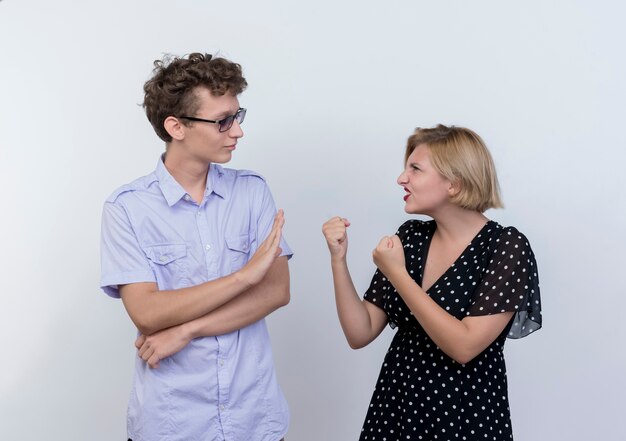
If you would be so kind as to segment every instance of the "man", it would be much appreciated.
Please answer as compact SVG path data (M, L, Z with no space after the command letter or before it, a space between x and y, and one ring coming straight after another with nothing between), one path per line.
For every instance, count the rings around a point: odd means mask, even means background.
M287 431L289 416L286 402L276 380L268 332L263 318L290 301L288 259L293 254L281 236L284 221L282 211L277 212L270 192L263 178L253 171L228 169L218 165L229 161L243 133L240 126L247 111L239 106L238 95L248 86L238 64L206 54L194 53L186 57L156 61L153 76L144 86L146 113L158 136L166 143L166 151L159 159L155 171L116 190L105 202L102 223L102 289L110 296L120 298L140 334L135 343L138 353L128 411L128 437L134 441L185 440L279 441Z

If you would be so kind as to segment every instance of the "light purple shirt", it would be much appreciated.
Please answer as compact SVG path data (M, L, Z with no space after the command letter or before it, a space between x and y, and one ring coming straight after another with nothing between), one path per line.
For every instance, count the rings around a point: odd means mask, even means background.
M116 190L105 202L102 223L102 266L101 287L110 296L119 298L118 285L142 282L155 282L161 291L197 285L227 275L243 267L270 232L276 210L271 194L263 178L255 172L229 169L211 163L203 202L199 206L173 178L160 159L154 172ZM159 368L151 369L137 355L132 389L128 409L128 436L135 441L277 441L286 435L289 421L288 407L276 378L267 328L264 319L226 335L193 339L183 350L161 361ZM292 253L284 239L281 243L282 254L290 257Z

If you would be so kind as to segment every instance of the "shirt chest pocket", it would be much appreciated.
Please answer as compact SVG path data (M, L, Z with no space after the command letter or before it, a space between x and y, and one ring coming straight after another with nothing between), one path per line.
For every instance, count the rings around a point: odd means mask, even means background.
M226 256L230 264L230 271L233 272L239 270L247 263L250 250L250 239L248 234L242 234L240 235L230 235L225 237L226 247Z
M155 272L159 289L176 289L188 285L187 268L187 264L186 260L187 252L186 244L182 243L171 243L167 244L161 244L149 246L145 248L146 255L150 261Z

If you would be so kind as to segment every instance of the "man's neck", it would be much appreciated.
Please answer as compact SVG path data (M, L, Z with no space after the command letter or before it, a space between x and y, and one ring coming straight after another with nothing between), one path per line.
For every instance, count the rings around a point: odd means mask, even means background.
M188 157L178 154L177 150L171 148L167 150L164 160L164 164L166 168L171 175L196 202L200 204L204 198L207 176L210 165L210 163L200 163Z

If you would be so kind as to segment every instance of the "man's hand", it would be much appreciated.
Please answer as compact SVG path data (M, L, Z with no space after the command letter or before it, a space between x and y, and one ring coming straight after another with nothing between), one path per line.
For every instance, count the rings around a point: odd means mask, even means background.
M139 349L138 354L148 364L150 368L158 368L160 361L178 352L186 346L191 340L191 336L185 329L185 325L179 325L158 332L148 336L140 335L135 342L135 346Z
M249 288L259 283L265 276L267 272L282 251L279 246L282 233L282 228L284 224L284 214L281 208L278 212L275 217L272 229L268 236L258 248L255 253L245 266L240 270L236 274Z
M389 280L393 283L393 279L398 275L406 271L404 251L402 244L398 236L395 235L390 237L388 236L383 237L377 246L373 251L373 260L376 265Z

